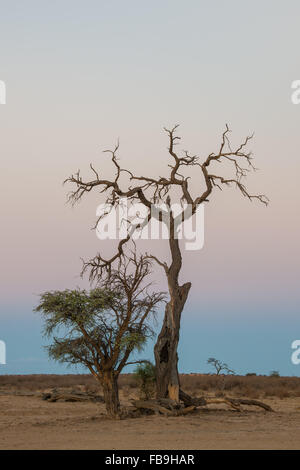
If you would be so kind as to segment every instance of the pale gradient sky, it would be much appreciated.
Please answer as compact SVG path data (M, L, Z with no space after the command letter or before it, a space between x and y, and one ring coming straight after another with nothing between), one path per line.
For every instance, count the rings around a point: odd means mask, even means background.
M90 161L110 174L108 160L100 151L112 147L119 136L121 162L138 173L161 174L169 161L162 127L181 123L182 148L204 157L217 149L225 123L231 125L233 141L237 142L249 133L256 132L251 145L259 172L249 175L248 186L251 191L267 193L271 201L268 208L242 198L234 189L215 194L206 208L204 250L186 253L182 279L192 281L193 287L183 317L180 363L181 371L206 370L206 358L213 355L228 361L232 367L243 373L250 369L265 373L278 368L282 374L300 375L300 367L290 363L291 341L300 338L299 302L299 191L300 105L291 104L291 82L300 78L299 49L300 32L299 28L300 6L299 1L201 1L155 0L151 2L130 0L94 1L0 1L0 79L7 83L7 105L0 105L1 205L1 229L0 338L7 342L8 364L0 367L0 373L61 371L65 369L46 363L41 344L39 319L31 313L41 291L87 285L79 279L80 257L89 258L99 249L99 241L90 229L95 219L96 205L103 200L92 195L74 209L65 203L67 189L61 182L80 167L87 176ZM165 248L155 245L161 254Z

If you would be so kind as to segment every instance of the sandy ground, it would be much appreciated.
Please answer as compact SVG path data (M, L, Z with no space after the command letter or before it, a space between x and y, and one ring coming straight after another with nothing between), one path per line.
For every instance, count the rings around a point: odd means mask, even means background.
M272 399L267 401L277 412L267 413L260 409L249 409L240 413L214 405L183 417L146 416L141 418L112 421L105 417L103 404L89 403L49 403L36 396L0 395L0 449L150 449L200 449L300 449L300 398Z

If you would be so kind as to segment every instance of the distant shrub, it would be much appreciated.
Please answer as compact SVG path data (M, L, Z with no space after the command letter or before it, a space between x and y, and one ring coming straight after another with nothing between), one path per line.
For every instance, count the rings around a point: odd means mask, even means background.
M274 370L270 372L270 377L280 377L279 371Z
M153 397L155 393L155 381L156 377L155 370L155 365L149 361L145 363L138 365L134 372L134 375L138 382L140 387L140 394L141 398L145 399L149 399Z

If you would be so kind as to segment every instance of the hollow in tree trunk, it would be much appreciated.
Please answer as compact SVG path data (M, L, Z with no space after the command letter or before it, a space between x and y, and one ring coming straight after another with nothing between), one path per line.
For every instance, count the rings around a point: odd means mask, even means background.
M180 323L182 310L183 310L191 285L190 283L187 283L182 286L178 286L178 289L176 293L166 306L165 315L162 328L154 349L156 368L157 398L163 398L168 397L176 401L179 401L179 387L178 364L178 360L177 349L179 341Z
M168 397L178 402L179 400L179 389L178 358L177 351L179 339L181 315L192 284L188 282L181 286L178 283L179 274L182 263L182 259L178 239L171 237L169 242L172 258L172 262L170 267L167 271L167 275L170 298L170 300L166 306L164 319L161 331L156 342L154 350L156 369L157 398L163 398Z

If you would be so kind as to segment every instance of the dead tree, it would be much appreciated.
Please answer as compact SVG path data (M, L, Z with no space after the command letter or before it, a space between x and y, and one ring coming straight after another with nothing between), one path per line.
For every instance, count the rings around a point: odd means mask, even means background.
M229 374L235 374L234 370L230 369L226 363L219 360L215 358L211 357L207 360L207 364L211 365L215 368L216 372L216 375L220 375L221 371L223 370Z
M196 410L198 407L202 407L213 404L224 404L241 413L242 409L241 405L260 407L266 411L271 412L275 411L270 406L258 400L246 399L236 399L224 396L223 398L209 397L192 398L180 390L180 397L183 404L174 402L173 400L160 398L156 400L132 400L133 405L138 409L144 411L149 410L157 414L162 414L168 416L178 416L185 415Z
M170 130L165 128L169 141L168 151L172 163L168 165L169 169L167 176L160 176L156 178L136 175L131 171L121 168L117 156L119 144L113 150L105 151L110 153L112 162L116 170L115 177L110 180L103 179L91 164L90 166L95 178L87 181L83 180L79 171L66 180L76 186L70 194L70 201L75 204L86 194L95 189L107 195L106 202L112 206L117 208L124 197L134 203L138 201L146 208L147 214L142 221L135 223L128 222L126 235L120 240L115 254L108 260L100 253L84 264L83 273L88 269L91 279L95 278L104 270L110 270L113 263L122 257L124 246L132 237L135 232L142 229L154 218L167 226L169 234L170 263L159 259L153 253L147 256L156 261L164 270L167 278L170 299L166 306L163 324L154 349L156 365L157 381L157 397L162 398L168 397L176 401L179 401L179 380L177 364L178 360L177 349L179 338L181 315L191 287L191 283L187 282L181 285L178 280L182 265L182 258L178 235L178 228L182 222L193 216L201 204L207 203L215 188L220 189L225 186L235 186L245 198L251 201L256 200L264 204L268 203L267 197L263 195L252 195L247 189L244 183L244 179L249 171L254 168L251 153L247 151L247 146L252 136L248 137L237 147L232 148L228 136L230 131L227 125L222 137L218 152L210 154L201 162L197 155L191 155L185 150L181 155L174 149L180 138L176 133L178 124ZM173 213L171 200L172 190L179 190L182 207L181 213L177 215ZM233 177L222 176L215 171L214 166L218 167L222 162L227 163L233 170ZM193 196L190 185L188 170L193 170L193 181L198 182L199 193ZM123 190L121 179L124 174L129 175L130 182ZM166 204L164 210L157 210L157 206L162 203Z

